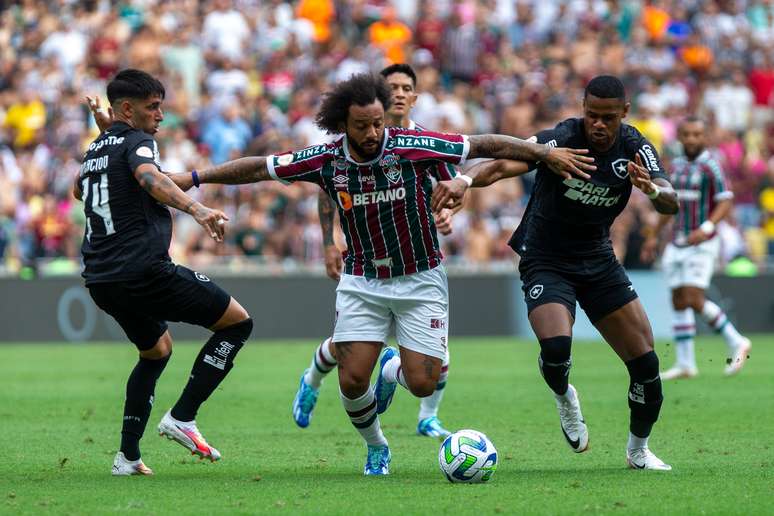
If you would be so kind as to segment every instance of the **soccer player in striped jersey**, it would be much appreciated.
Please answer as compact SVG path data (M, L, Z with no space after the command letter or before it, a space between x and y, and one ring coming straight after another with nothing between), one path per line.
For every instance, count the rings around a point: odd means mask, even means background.
M347 246L341 278L337 288L336 319L334 334L341 401L352 423L368 445L365 475L388 475L391 455L377 415L387 409L397 382L419 398L431 395L436 389L445 355L448 330L448 297L447 282L431 209L431 177L469 185L469 178L439 166L440 162L460 165L468 158L491 158L539 161L562 175L589 178L587 172L596 169L586 150L558 148L502 135L459 135L385 127L385 110L391 106L390 91L382 78L362 73L340 83L326 94L316 118L317 126L331 134L341 134L336 141L278 155L245 157L200 171L171 176L184 189L204 183L242 184L272 179L285 183L304 181L317 183L335 200ZM372 388L369 380L394 321L401 361L393 361L389 348L382 357L377 388Z
M292 407L292 414L297 425L303 429L309 425L319 394L319 390L324 377L336 367L335 348L332 338L328 337L315 350L310 365L302 374ZM383 69L380 73L390 87L392 104L385 114L385 125L423 131L424 129L409 117L416 100L416 74L409 64L393 64ZM443 439L451 433L444 427L438 417L438 412L447 382L449 362L448 348L442 364L441 373L435 391L429 396L421 398L416 434L436 438ZM340 280L342 266L342 254L334 240L334 216L337 210L336 205L326 191L321 188L318 200L318 211L323 237L326 272L329 277L336 281ZM442 234L451 234L451 222L452 210L446 208L432 214L437 228ZM445 162L438 165L449 169L448 173L453 175L454 165Z
M676 364L660 374L662 379L691 378L698 374L694 351L695 313L700 314L714 331L723 335L728 347L729 357L725 370L726 375L736 374L744 365L751 346L750 340L739 333L720 307L705 297L705 292L710 283L715 263L718 258L720 243L715 229L717 224L726 217L733 207L733 193L729 190L721 166L706 147L706 126L702 119L690 116L679 125L678 136L685 154L673 161L672 182L678 194L680 209L676 216L661 216L655 228L651 228L642 250L643 259L653 260L658 244L658 235L665 226L673 222L672 237L664 251L662 263L672 295L673 313L673 331L676 353Z

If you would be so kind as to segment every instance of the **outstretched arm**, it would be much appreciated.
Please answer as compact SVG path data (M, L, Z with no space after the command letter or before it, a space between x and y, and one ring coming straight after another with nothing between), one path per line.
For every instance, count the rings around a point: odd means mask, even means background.
M219 184L245 184L268 180L272 179L268 171L266 163L266 157L260 156L251 156L230 161L199 171L169 174L170 179L181 189L185 191L196 185L197 180L200 184L210 183Z
M487 161L474 165L465 171L465 178L438 182L432 192L432 209L437 212L444 208L450 208L456 211L460 209L469 180L471 187L486 187L499 180L522 175L530 170L529 164L523 161L517 161L506 159L496 159Z
M556 173L566 178L576 175L584 179L590 179L588 172L596 170L593 158L586 156L588 149L553 148L549 146L509 136L494 134L468 136L470 147L468 154L468 159L479 158L488 158L533 161L542 161Z
M158 170L155 165L146 163L137 167L134 172L134 176L142 188L158 201L166 205L180 210L191 215L216 241L221 242L224 232L224 225L228 217L220 211L208 208L187 195L166 175Z

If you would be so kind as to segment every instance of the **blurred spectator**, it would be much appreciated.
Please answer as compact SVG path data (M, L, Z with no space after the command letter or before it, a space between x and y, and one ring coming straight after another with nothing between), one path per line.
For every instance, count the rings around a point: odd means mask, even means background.
M69 257L76 260L83 231L82 211L69 194L83 148L94 136L95 127L82 100L87 95L104 95L105 84L119 68L135 65L158 75L166 85L165 120L158 138L164 170L177 171L203 167L241 155L274 153L326 140L313 121L323 93L335 82L364 71L378 72L386 62L410 62L417 70L419 95L413 113L416 121L429 129L475 133L498 132L526 138L564 118L580 115L583 86L592 75L609 72L624 79L632 105L628 120L646 134L660 150L666 166L681 149L674 144L676 124L689 113L707 114L715 151L726 169L737 204L733 225L756 260L774 251L772 184L774 179L774 3L769 0L570 0L559 2L532 0L203 0L88 2L28 0L4 4L0 16L0 265L14 270L46 258ZM176 232L171 251L183 263L320 262L315 185L281 186L269 183L239 187L208 187L194 192L200 199L224 210L232 219L227 241L219 247L200 237L197 226L176 216ZM455 232L441 241L450 260L480 261L515 258L505 243L520 217L535 178L531 174L478 191L455 219ZM639 223L648 216L648 204L635 197L612 235L621 258L637 256Z

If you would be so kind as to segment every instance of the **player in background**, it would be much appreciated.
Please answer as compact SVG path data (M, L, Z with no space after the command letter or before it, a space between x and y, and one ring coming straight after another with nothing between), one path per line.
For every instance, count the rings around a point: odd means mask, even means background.
M319 394L321 384L326 375L336 367L335 347L332 338L328 337L316 348L309 366L302 374L292 408L293 417L299 427L304 428L309 425ZM409 64L393 64L383 69L380 73L390 87L392 104L385 112L385 125L389 127L400 127L420 131L425 130L409 117L417 98L416 87L416 74ZM325 190L321 189L318 199L318 210L323 239L326 273L332 280L339 281L343 264L342 254L334 240L334 218L336 211L336 204ZM438 412L448 378L449 356L448 349L442 364L440 376L435 391L429 396L421 398L418 417L417 434L442 439L451 433L444 427L438 417ZM445 235L452 232L451 222L452 210L444 208L434 214L435 223L438 231ZM454 168L450 163L441 163L440 166Z
M509 159L539 160L561 173L589 177L583 170L593 170L592 160L584 155L586 151L555 148L501 135L458 135L385 127L385 112L391 105L390 91L382 78L363 73L337 84L325 97L316 118L317 125L330 134L342 135L333 142L278 155L245 157L200 171L174 175L176 183L184 188L203 183L240 184L272 179L287 183L295 181L315 182L336 200L340 223L348 245L341 278L337 288L336 319L333 337L335 343L341 400L350 420L367 444L365 475L388 475L391 454L378 417L389 406L397 382L419 398L431 395L437 388L448 335L448 289L431 208L431 175L442 181L458 177L457 172L438 165L443 162L459 165L467 158L485 157ZM372 388L369 380L394 321L401 360L389 360L393 355L384 352L376 388Z
M668 470L672 468L649 451L648 440L662 403L662 389L650 322L623 268L615 258L609 236L610 226L626 205L633 186L644 192L659 213L673 215L678 211L677 197L665 175L653 145L633 127L622 123L629 109L623 84L614 76L598 76L589 81L584 93L584 117L565 120L552 129L539 132L533 139L540 143L571 148L590 148L598 169L588 178L553 174L543 163L538 164L535 186L523 218L509 244L521 257L519 267L531 326L540 344L539 367L545 381L554 393L560 417L561 431L573 451L580 453L588 448L589 437L576 390L569 382L571 362L571 339L577 301L603 337L625 363L630 377L628 400L630 411L629 435L626 454L629 466L638 469ZM460 178L439 183L433 195L433 206L445 205L462 197L468 185ZM467 173L474 186L485 186L505 177L522 174L535 167L525 162L518 171L514 166L506 175L472 167Z
M101 122L110 123L88 148L73 186L73 195L84 203L86 226L82 247L85 284L97 306L114 318L139 351L139 359L127 382L120 450L115 457L111 473L118 476L154 474L141 460L139 444L152 409L155 386L171 355L172 341L166 321L181 321L209 328L213 333L195 360L189 380L176 404L163 417L158 428L160 433L178 442L200 457L218 461L220 453L203 438L195 422L197 411L230 371L235 357L252 331L252 320L238 302L204 275L173 263L168 254L173 222L167 206L189 213L216 241L222 241L227 216L221 212L208 208L188 196L166 175L160 171L158 147L153 137L163 119L162 104L166 90L157 79L142 71L129 69L119 72L106 88L112 117L99 113ZM87 99L94 112L100 110L97 102Z
M689 116L678 127L678 137L684 149L684 156L674 159L671 180L678 193L680 210L677 216L660 215L657 225L649 229L641 251L643 260L652 261L658 248L658 238L664 227L673 222L671 239L664 251L662 263L672 296L673 314L673 333L677 360L673 367L661 373L661 379L692 378L698 374L694 350L695 314L699 314L714 331L722 334L728 347L729 359L725 369L726 376L736 374L743 367L751 347L751 341L739 333L719 306L705 297L705 292L710 283L720 249L720 240L715 230L717 224L726 217L733 207L733 193L728 189L722 168L707 148L706 126L703 120Z

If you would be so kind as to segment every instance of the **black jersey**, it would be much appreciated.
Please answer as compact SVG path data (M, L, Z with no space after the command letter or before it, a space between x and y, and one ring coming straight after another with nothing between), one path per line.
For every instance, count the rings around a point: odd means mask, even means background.
M589 257L613 252L609 236L610 225L627 204L632 188L627 172L627 163L639 154L642 162L652 178L667 178L654 146L636 129L630 125L622 124L615 142L606 153L593 152L586 139L581 118L572 118L559 123L554 129L542 131L536 135L537 142L557 147L587 148L595 159L596 171L590 173L591 177L588 181L577 177L565 179L551 172L544 163L538 164L535 186L521 223L509 241L509 245L522 256L570 256Z
M151 265L163 261L171 262L168 252L172 229L171 216L167 207L157 202L140 186L134 176L134 169L145 163L155 164L160 170L157 144L151 136L122 122L116 122L88 146L80 171L80 183L83 194L83 203L86 216L86 225L82 248L85 268L83 274L87 285L92 283L121 281L141 278Z

